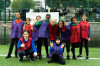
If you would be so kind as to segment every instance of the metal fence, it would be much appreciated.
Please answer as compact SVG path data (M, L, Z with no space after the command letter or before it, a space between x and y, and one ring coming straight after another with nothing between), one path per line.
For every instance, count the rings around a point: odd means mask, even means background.
M30 9L33 9L33 12L48 12L48 8L51 12L59 12L60 18L58 19L63 20L64 20L69 22L71 17L76 16L78 20L81 20L81 16L83 13L87 13L88 17L88 21L93 22L100 22L100 4L99 6L100 1L98 0L93 1L95 0L0 0L0 19L1 23L3 20L6 25L6 21L8 23L10 21L11 21L15 19L15 14L16 12L20 12L20 10L22 14L24 12L21 10L26 9L26 10ZM4 42L1 44L6 44L6 42L9 42L7 38L6 34L10 32L7 32L8 29L4 28L2 33L3 39L0 39L1 42Z

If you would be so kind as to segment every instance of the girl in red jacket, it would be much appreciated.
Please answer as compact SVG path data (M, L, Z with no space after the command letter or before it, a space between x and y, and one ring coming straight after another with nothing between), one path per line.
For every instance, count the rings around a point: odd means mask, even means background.
M78 47L79 47L81 41L80 36L80 24L78 23L76 18L74 16L72 19L71 17L71 21L72 23L70 29L71 32L70 37L70 41L72 45L72 49L71 50L73 54L73 59L76 60L75 52L75 48Z
M86 60L88 60L89 59L88 54L88 41L90 41L90 25L87 21L87 15L85 14L83 14L82 19L80 22L80 26L81 30L80 28L81 36L81 42L80 49L80 53L78 57L78 58L81 57L82 57L82 49L83 45L84 44L86 51ZM83 43L83 42L84 42L85 43Z
M32 37L32 28L31 23L30 25L31 19L30 18L26 18L26 25L23 26L23 31L26 30L30 31L29 32L29 37L33 38Z

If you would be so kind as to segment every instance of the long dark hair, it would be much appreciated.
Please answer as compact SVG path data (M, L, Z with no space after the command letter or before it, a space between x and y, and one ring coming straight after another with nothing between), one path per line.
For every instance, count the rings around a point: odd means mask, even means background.
M62 20L61 19L58 23L59 26L59 22L62 22L64 27L64 21Z

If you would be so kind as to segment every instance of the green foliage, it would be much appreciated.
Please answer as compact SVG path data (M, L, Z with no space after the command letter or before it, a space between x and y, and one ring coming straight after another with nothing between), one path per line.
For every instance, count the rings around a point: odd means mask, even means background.
M46 0L46 6L47 4L50 8L52 5L52 8L60 8L60 4L62 4L64 8L69 7L74 7L75 9L76 5L78 9L79 7L83 8L87 8L88 6L88 0ZM94 7L99 7L100 9L100 0L89 0L89 6L93 8Z
M33 9L35 8L36 3L32 0L13 0L12 5L11 3L11 8L14 9L20 9L29 8L30 10L30 8Z

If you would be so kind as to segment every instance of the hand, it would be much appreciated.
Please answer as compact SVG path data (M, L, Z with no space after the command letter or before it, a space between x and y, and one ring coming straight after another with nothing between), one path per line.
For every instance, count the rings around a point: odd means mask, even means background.
M66 26L66 22L64 22L64 26Z
M34 26L36 24L34 23L30 26Z
M9 26L5 24L1 25L4 27L8 27Z
M33 30L33 27L31 27L31 30Z
M37 52L34 52L33 56L36 57L37 56Z
M43 21L40 17L39 21L42 22Z
M62 43L61 48L64 48L65 43Z
M23 30L25 30L25 26L24 24Z
M21 44L21 47L25 47L25 44Z
M67 26L69 23L66 23Z
M53 47L53 42L50 42L50 46Z
M90 38L88 38L88 41L90 41Z

